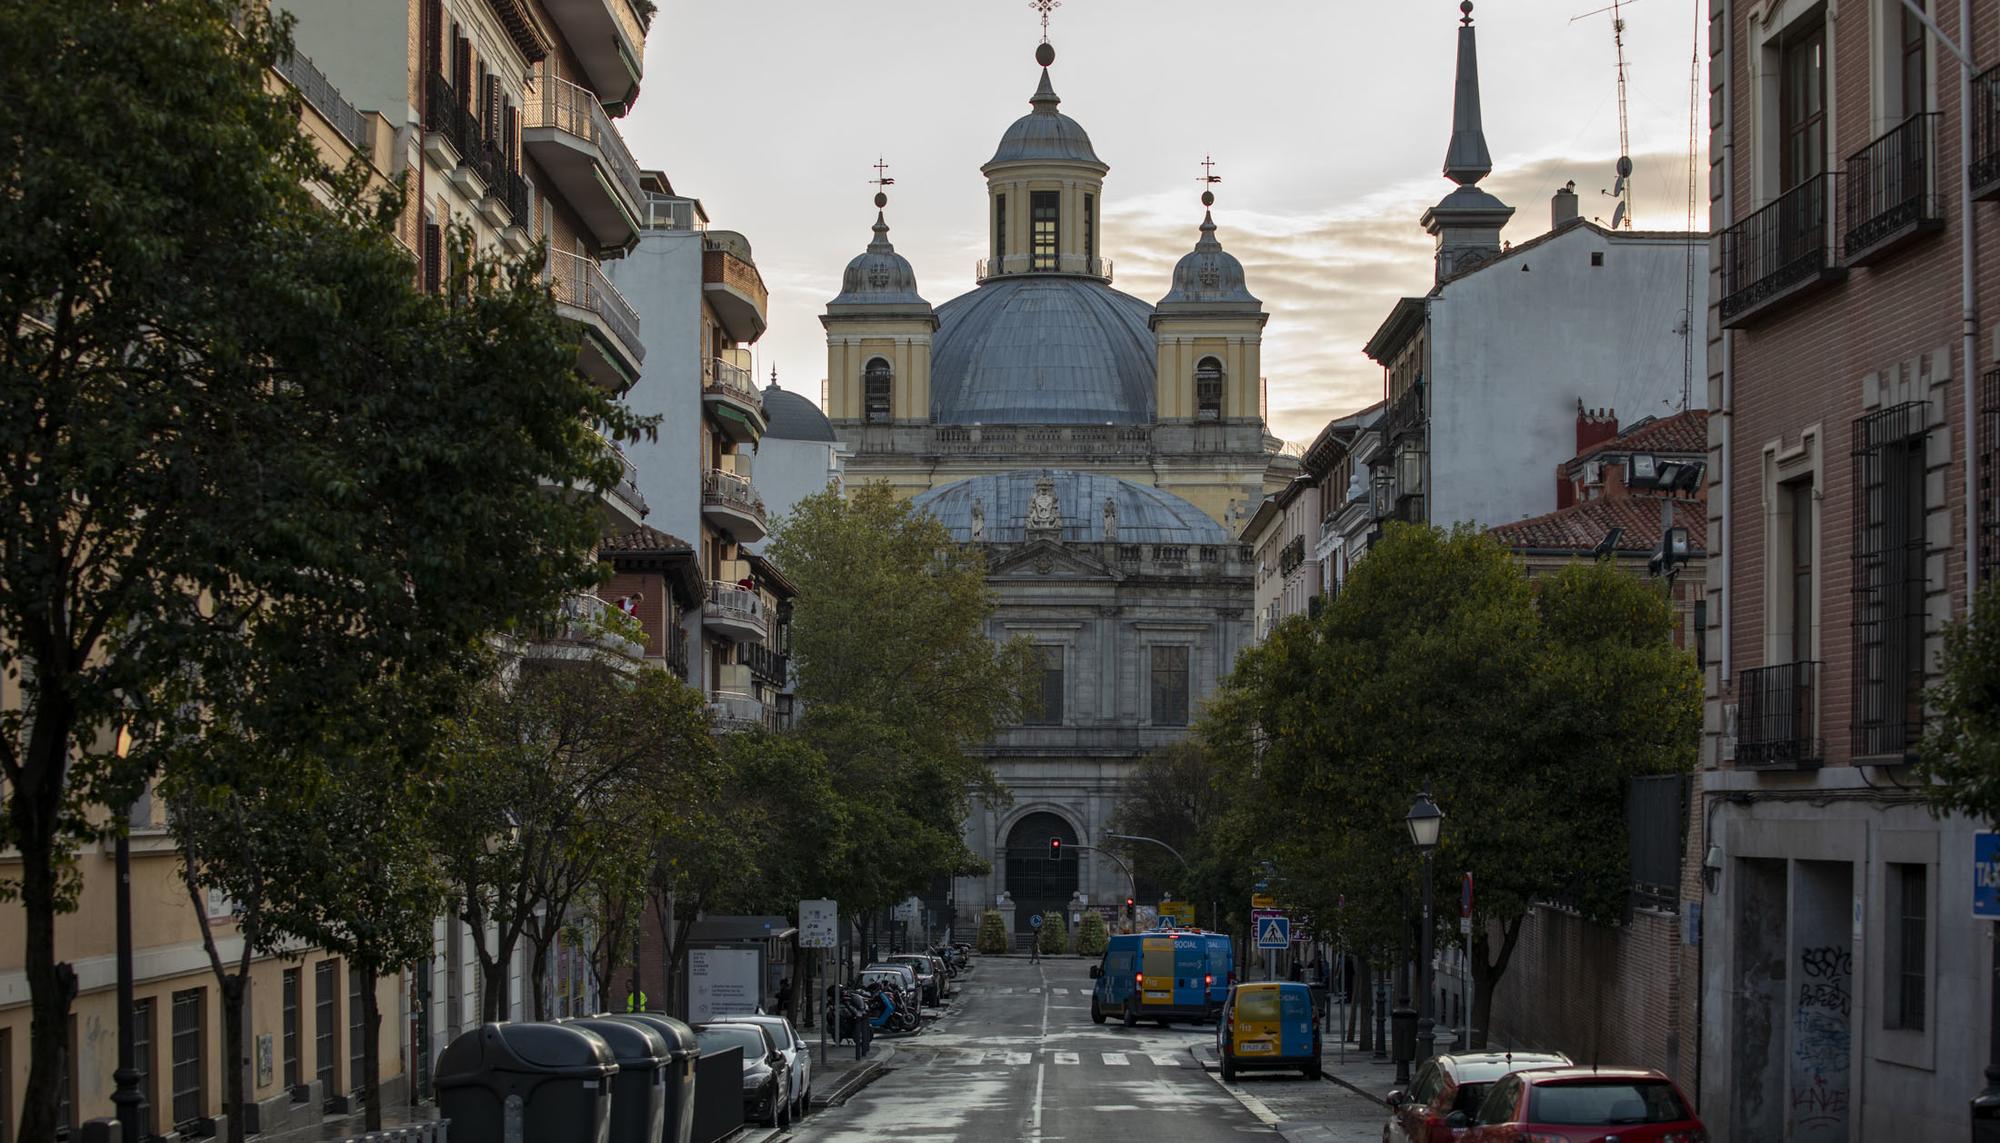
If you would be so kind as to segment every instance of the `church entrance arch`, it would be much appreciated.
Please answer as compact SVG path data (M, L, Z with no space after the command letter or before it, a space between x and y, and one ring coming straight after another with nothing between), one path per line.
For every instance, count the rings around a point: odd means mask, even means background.
M1067 923L1068 905L1080 884L1076 832L1062 816L1044 811L1027 814L1010 829L1005 843L1005 886L1016 906L1015 923L1017 935L1032 932L1030 918L1044 912L1061 914ZM1050 859L1050 839L1061 838L1063 851L1059 859Z

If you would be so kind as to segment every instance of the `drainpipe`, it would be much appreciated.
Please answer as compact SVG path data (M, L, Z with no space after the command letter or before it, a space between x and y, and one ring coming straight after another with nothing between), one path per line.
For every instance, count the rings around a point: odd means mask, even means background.
M1958 169L1962 207L1961 229L1963 360L1961 432L1964 452L1964 507L1966 534L1965 569L1966 607L1969 614L1978 585L1978 524L1976 498L1979 456L1976 448L1975 391L1978 316L1975 283L1976 259L1975 218L1969 178L1972 143L1972 0L1959 0L1959 30L1964 43L1960 55L1959 114L1960 158Z

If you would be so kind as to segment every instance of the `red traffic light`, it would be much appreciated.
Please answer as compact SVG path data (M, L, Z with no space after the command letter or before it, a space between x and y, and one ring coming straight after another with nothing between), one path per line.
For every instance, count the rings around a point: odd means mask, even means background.
M1128 897L1125 902L1128 908L1135 906L1135 899L1131 897Z
M1060 860L1061 854L1062 840L1058 837L1052 837L1050 840L1050 856L1052 860Z

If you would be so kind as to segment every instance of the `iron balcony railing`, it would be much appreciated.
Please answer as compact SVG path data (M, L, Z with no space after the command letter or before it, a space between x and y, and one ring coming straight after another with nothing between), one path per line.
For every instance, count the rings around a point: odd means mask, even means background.
M765 514L765 505L748 478L732 472L716 469L704 473L703 498L705 502L727 506L752 515L761 520Z
M1824 174L1807 179L1775 201L1721 232L1722 294L1720 309L1725 322L1819 275L1838 263L1828 234L1833 193L1832 174Z
M551 248L548 253L547 280L556 302L588 311L599 317L637 361L643 361L644 347L639 336L639 318L630 304L616 289L595 259Z
M461 103L457 93L448 81L435 72L428 77L424 121L426 131L441 135L449 142L462 161L472 157L480 140L476 118Z
M501 172L499 193L509 212L513 225L525 227L528 221L528 185L526 180L517 170L505 169Z
M1844 244L1850 263L1866 250L1911 227L1943 221L1942 204L1934 179L1936 130L1940 115L1934 112L1913 115L1851 157L1846 164L1843 207L1846 225Z
M594 144L615 181L635 205L644 198L638 166L595 94L588 89L557 77L544 77L538 98L530 101L526 109L526 127L551 127Z
M711 697L707 707L716 731L739 731L759 728L774 729L775 714L750 695L739 692L717 691Z
M315 108L327 122L351 144L358 148L366 149L364 116L339 91L308 57L295 53L278 58L273 68L296 89L304 100Z
M1036 266L1033 254L1014 254L998 258L978 259L975 264L975 280L981 282L1000 275L1036 272L1084 275L1103 278L1107 283L1114 281L1114 267L1112 259L1071 254L1058 254L1053 265Z
M1736 760L1740 768L1792 768L1818 766L1822 760L1822 745L1817 733L1817 684L1820 662L1802 661L1743 671L1738 682L1740 698Z
M1384 418L1384 441L1392 442L1403 436L1418 431L1423 424L1425 415L1424 382L1420 379L1414 381L1400 394L1393 399Z
M619 498L643 516L650 510L638 486L638 470L636 465L622 449L608 437L603 437L606 445L616 457L621 467L620 479L608 491Z
M719 391L761 410L761 396L749 371L720 358L706 359L705 386L710 389Z
M1979 539L1977 551L1979 583L1991 585L2000 574L2000 368L1983 374L1979 383L1977 416L1975 426L1975 446L1978 457L1978 482L1975 490Z
M705 610L708 615L727 618L762 626L764 617L762 601L756 592L738 585L719 581L710 581Z
M742 662L750 668L752 673L782 686L788 679L788 655L761 644L749 644L742 647Z
M2000 64L1978 75L1972 84L1973 136L1968 168L1968 175L1974 196L1983 199L2000 198Z

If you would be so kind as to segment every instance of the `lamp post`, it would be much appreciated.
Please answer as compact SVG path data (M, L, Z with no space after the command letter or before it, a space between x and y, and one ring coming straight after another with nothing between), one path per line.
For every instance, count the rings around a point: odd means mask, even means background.
M1444 814L1431 799L1427 784L1405 819L1413 842L1421 856L1423 867L1423 897L1419 968L1421 994L1417 1035L1418 1060L1430 1059L1435 1047L1434 991L1432 959L1433 955L1433 890L1432 857L1439 840Z
M123 1140L144 1139L149 1112L148 1102L142 1089L136 1055L133 944L130 891L130 852L129 843L130 813L125 824L118 830L115 841L115 923L117 998L117 1067L114 1073L115 1090L112 1097ZM117 728L114 750L121 762L128 756L131 744L130 728L122 724Z

